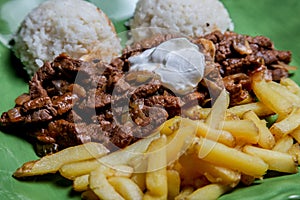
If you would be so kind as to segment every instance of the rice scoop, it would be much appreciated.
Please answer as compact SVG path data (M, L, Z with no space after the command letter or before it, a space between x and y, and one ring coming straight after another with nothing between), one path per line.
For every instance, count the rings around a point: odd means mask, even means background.
M80 0L48 0L39 5L26 16L18 30L13 37L12 49L15 54L21 61L24 65L25 69L29 75L33 75L34 72L47 61L51 61L61 53L65 53L74 58L78 58L87 59L92 57L101 59L109 63L113 57L118 56L121 50L120 40L117 36L113 24L103 12L94 5L86 1Z
M132 37L133 41L139 41L152 36L158 33L166 34L167 33L179 34L183 36L198 37L212 32L218 30L222 32L229 30L233 30L234 26L227 10L222 3L218 0L154 0L156 1L148 0L139 0L136 6L133 18L130 23L130 27L132 32Z
M171 90L176 94L184 95L194 90L203 77L204 73L205 65L205 56L199 50L198 46L192 43L186 38L175 38L162 43L156 47L149 49L138 55L129 58L129 62L131 63L130 70L131 72L136 71L142 71L153 72L158 78L162 83L162 85Z

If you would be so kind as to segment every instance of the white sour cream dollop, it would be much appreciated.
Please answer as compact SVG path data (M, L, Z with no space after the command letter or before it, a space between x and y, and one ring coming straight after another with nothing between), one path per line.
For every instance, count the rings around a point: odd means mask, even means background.
M203 77L205 66L205 58L204 54L200 52L198 46L192 43L186 38L175 38L162 43L158 46L147 50L140 54L129 58L131 65L129 72L138 71L146 71L155 73L162 83L162 85L171 90L176 94L184 95L194 90Z

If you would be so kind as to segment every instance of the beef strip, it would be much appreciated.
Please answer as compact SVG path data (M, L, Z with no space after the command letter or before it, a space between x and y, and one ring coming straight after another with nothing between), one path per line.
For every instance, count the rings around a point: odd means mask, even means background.
M217 31L207 35L203 37L210 40L215 44L216 50L215 61L221 66L222 70L221 72L223 76L239 73L243 73L247 74L262 65L266 65L271 72L275 70L271 65L281 62L288 64L291 60L291 51L281 51L274 49L274 46L272 42L269 38L262 36L250 37L252 36L243 35L232 32L226 32L223 34ZM284 77L288 76L288 69L283 69L273 77L275 81L277 81Z

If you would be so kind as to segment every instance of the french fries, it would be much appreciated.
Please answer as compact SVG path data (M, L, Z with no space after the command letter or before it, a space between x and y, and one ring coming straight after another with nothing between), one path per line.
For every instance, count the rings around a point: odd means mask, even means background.
M175 197L175 200L184 200L194 191L193 187L186 187L182 189L178 196Z
M64 177L68 179L73 180L77 177L87 174L98 167L100 163L99 162L97 159L89 159L91 160L81 161L75 162L62 165L60 169L59 168L59 173Z
M96 143L88 143L74 147L68 148L59 152L25 164L14 172L14 177L25 177L59 172L62 176L73 181L73 191L82 192L82 198L89 200L99 199L152 200L162 199L189 200L215 200L223 194L232 190L239 184L251 185L256 178L263 179L268 170L273 170L286 173L297 173L300 162L300 106L298 102L300 98L300 87L290 79L283 79L278 83L266 81L263 74L260 72L253 77L252 86L254 92L260 101L228 108L228 100L226 90L222 91L213 108L205 108L195 107L184 112L188 113L199 114L199 120L193 120L181 117L175 117L162 124L152 135L118 151L110 153L103 145ZM275 114L279 116L277 120L271 127L267 127L266 121L262 118Z
M273 111L264 104L261 102L254 102L252 103L244 104L235 106L228 109L228 111L236 115L241 118L247 111L253 111L258 117L262 117L271 115L275 113L274 111Z
M292 79L288 78L283 78L280 80L280 84L284 86L290 91L300 97L300 88Z
M278 138L284 137L286 135L290 133L298 127L300 126L300 108L295 108L286 118L281 120L281 121L274 123L270 129L271 132Z
M300 147L299 143L296 143L292 145L292 146L288 151L289 154L292 155L295 162L298 162L298 166L300 163Z
M145 194L144 199L167 199L168 190L167 181L167 168L166 170L167 160L166 151L165 147L167 143L167 139L165 135L162 135L161 137L156 140L153 141L149 146L147 153L151 153L150 154L148 158L148 169L146 175L146 185L147 191Z
M294 173L298 172L298 169L292 156L286 153L279 152L277 151L273 151L256 147L248 145L243 148L244 152L251 155L256 156L260 158L266 162L269 165L268 169L273 170L280 171L278 172Z
M108 179L109 183L113 186L116 191L121 194L121 196L125 199L138 200L142 200L143 198L143 193L141 189L130 179L125 177L121 177L115 176Z
M167 138L167 142L166 149L167 162L168 164L173 162L179 158L188 148L192 143L194 137L196 133L196 127L190 125L193 122L189 122L192 120L186 119L182 119L183 123L181 127L171 135Z
M13 175L15 177L23 177L28 176L41 175L49 173L56 173L59 169L59 168L65 164L71 163L71 162L87 160L100 157L107 154L110 151L101 144L92 142L73 147L67 148L57 153L47 156L35 161L28 162L18 169L16 171Z
M258 142L259 138L259 131L257 127L252 121L248 120L229 120L223 122L223 126L222 129L231 133L236 139L244 141L252 144L256 144Z
M250 111L245 112L242 117L245 119L251 120L256 126L258 129L259 134L257 143L262 147L266 149L271 149L275 144L275 139L271 132L270 131L266 126L266 121L264 120L260 120L258 116L254 113L256 112L250 110Z
M231 188L225 185L217 184L212 184L208 185L198 189L189 195L188 195L186 199L189 200L214 200L218 198L220 196L231 189Z
M226 117L227 117L233 114L233 115L237 115L235 116L242 118L243 114L246 112L250 110L256 113L257 116L262 117L269 116L273 114L275 114L275 112L261 102L253 102L251 103L238 105L228 108L226 112ZM209 114L211 110L211 108L202 108L199 106L195 106L185 110L184 109L184 114L191 117L194 116L199 116L199 119L206 119Z
M276 143L272 150L277 151L284 153L287 153L292 146L293 144L293 138L291 136L287 135L287 136L280 138Z
M300 143L300 142L300 126L298 127L294 130L293 131L293 132L289 134L299 143Z
M89 183L90 183L89 186L93 191L100 199L115 200L124 200L124 199L114 188L108 181L104 171L100 168L96 168L98 169L92 171L90 174Z
M216 165L199 158L196 154L187 154L180 157L179 161L182 166L182 168L180 171L181 177L184 177L183 181L186 182L192 181L198 178L199 177L203 176L207 179L212 183L220 183L224 185L228 185L232 187L236 186L239 182L241 177L241 173L237 171Z
M181 119L183 118L177 117L175 115L175 117L169 120L162 124L162 125L160 130L161 134L170 135L175 131L178 130L182 121Z
M168 192L168 196L167 194L168 199L172 200L177 196L179 195L180 191L180 189L181 181L179 172L175 170L167 170L167 180Z
M219 130L210 128L208 125L201 121L195 121L193 125L197 127L197 131L196 135L199 137L202 137L216 141L217 141L226 145L232 147L235 145L235 139L231 133L227 131L223 130Z
M84 174L86 175L79 176L74 179L73 183L73 187L74 191L80 192L87 191L89 188L89 174Z
M129 161L139 156L144 154L142 153L145 153L148 147L152 141L159 137L159 134L155 133L151 136L142 140L140 140L133 144L123 149L124 150L114 152L98 159L100 163L105 163L105 165L107 165L113 168L113 166L125 164L131 162Z
M283 117L284 117L291 113L293 109L293 105L290 100L270 87L267 82L264 78L264 72L260 72L255 74L252 76L252 84L251 86L254 92L258 99L262 102L274 112L278 114Z
M268 85L271 89L280 94L283 96L285 96L292 104L296 106L300 104L300 96L299 96L288 90L288 88L278 83L271 81L266 83L268 84Z
M242 172L242 173L256 177L261 177L265 174L268 169L268 165L259 157L249 155L233 148L228 147L220 143L215 142L204 138L200 138L195 141L195 147L197 154L199 158L214 164Z
M230 101L228 92L224 89L220 92L220 93L218 97L214 103L212 108L207 117L205 120L205 123L209 125L209 127L216 129L220 129L221 125L222 127L222 122L223 122L226 116L226 109L227 109L229 105L229 101Z

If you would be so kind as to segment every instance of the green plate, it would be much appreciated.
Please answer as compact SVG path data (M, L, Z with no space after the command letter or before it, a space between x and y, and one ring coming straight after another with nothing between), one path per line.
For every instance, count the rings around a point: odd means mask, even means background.
M283 1L277 0L222 0L228 9L235 25L235 31L239 33L253 35L264 35L272 39L277 49L286 50L290 50L293 55L292 65L300 66L300 0L287 0ZM71 183L57 176L48 175L31 179L27 181L20 181L12 178L12 173L25 162L31 160L38 158L35 154L31 145L27 142L18 137L0 132L0 199L27 200L80 199L80 195L71 191ZM21 21L29 10L43 0L0 0L0 89L1 93L0 102L0 113L6 111L14 106L14 99L19 95L28 90L28 85L16 69L17 62L11 59L11 52L6 46L10 34L15 31ZM300 199L300 173L293 175L289 175L276 178L269 178L263 181L259 181L253 186L237 190L220 198L223 200L253 200L270 200ZM124 21L132 15L135 5L136 0L90 0L105 11L108 16L112 19L116 26L117 31L121 32L125 30ZM293 78L300 85L300 70L297 70Z

